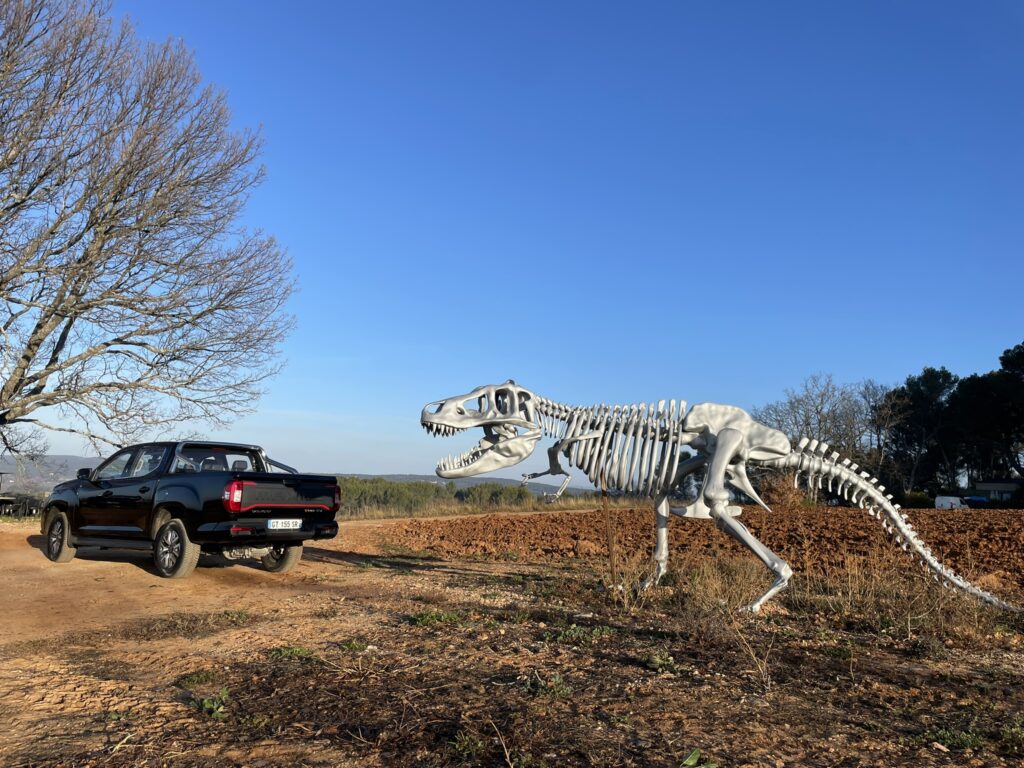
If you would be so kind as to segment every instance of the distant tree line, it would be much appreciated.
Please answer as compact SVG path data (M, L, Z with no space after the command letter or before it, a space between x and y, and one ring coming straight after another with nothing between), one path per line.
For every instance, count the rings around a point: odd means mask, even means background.
M807 436L822 439L881 479L886 486L904 494L918 492L936 493L968 487L977 482L1024 478L1024 342L1002 353L998 370L960 378L945 368L925 367L920 374L908 376L901 385L891 387L869 380L856 384L839 384L828 374L811 375L798 390L787 390L783 399L753 410L753 417L794 437Z
M475 507L514 507L531 505L536 499L527 487L494 483L484 483L465 488L457 488L454 483L434 483L422 481L408 482L399 482L378 478L359 478L347 476L337 476L341 494L341 514L352 514L369 508L384 507L411 513L431 507L464 505Z

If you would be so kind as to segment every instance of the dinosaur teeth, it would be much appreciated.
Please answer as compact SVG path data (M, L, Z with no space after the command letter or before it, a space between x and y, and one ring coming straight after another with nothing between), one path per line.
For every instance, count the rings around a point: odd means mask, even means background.
M430 422L421 424L427 432L433 436L441 436L445 437L454 435L459 433L465 431L466 427L458 427Z

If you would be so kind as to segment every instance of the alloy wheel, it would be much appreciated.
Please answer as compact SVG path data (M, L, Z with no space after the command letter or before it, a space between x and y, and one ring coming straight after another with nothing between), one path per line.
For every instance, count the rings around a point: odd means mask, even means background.
M181 556L182 545L181 538L177 531L170 527L161 538L158 547L158 556L161 567L168 571L172 570L177 563Z
M63 521L58 518L51 524L48 539L48 551L52 559L59 555L63 543L64 535L64 530Z

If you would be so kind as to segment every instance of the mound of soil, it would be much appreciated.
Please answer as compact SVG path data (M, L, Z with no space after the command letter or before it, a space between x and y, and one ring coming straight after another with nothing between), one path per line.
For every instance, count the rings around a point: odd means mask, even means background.
M541 561L607 556L608 532L604 510L583 511L527 514L500 514L450 519L410 520L390 527L387 538L390 545L447 559L473 557ZM989 588L1024 594L1024 510L904 510L923 540L947 566ZM835 507L775 508L771 514L757 507L745 507L741 519L760 540L790 563L797 572L816 573L843 567L853 558L872 557L896 549L878 522L859 509ZM672 558L686 552L704 555L745 552L742 547L716 528L711 520L672 518L669 535ZM628 554L653 547L655 514L652 509L609 510L617 545Z

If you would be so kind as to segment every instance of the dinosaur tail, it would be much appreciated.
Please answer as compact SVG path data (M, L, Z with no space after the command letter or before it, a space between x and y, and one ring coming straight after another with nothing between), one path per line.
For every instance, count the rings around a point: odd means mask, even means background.
M759 462L762 466L795 471L798 482L800 473L806 473L808 482L855 503L881 522L883 529L894 537L904 550L911 550L940 583L960 590L1001 609L1019 612L1022 610L972 584L939 561L926 544L919 538L910 522L901 512L899 505L891 502L892 496L884 493L885 487L867 473L859 470L858 465L834 452L829 453L827 444L803 438L792 452L786 456Z

